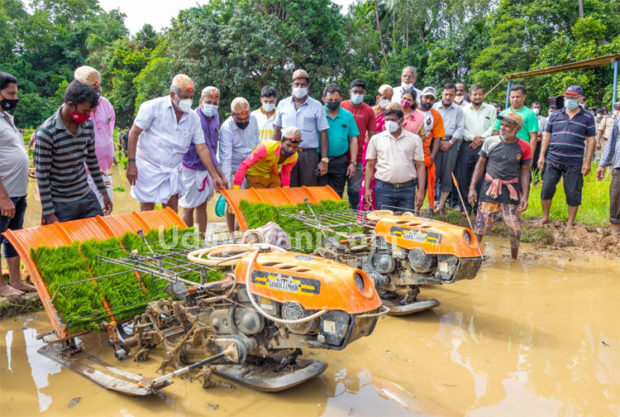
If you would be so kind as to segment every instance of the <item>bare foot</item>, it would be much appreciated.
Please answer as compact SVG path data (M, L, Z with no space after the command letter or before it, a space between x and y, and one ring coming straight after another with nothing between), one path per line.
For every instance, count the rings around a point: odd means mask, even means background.
M549 219L547 218L541 218L537 225L539 227L545 226L544 225L549 223Z
M29 284L24 283L20 281L20 282L15 283L11 283L10 286L20 291L25 292L35 292L36 288L33 286Z
M1 286L0 287L0 296L5 297L9 297L22 295L24 293L23 292L8 285L3 285Z

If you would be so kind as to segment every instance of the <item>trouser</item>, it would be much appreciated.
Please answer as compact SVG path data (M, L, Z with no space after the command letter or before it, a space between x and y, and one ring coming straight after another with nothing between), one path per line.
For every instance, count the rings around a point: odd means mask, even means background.
M0 216L0 244L2 244L4 249L4 258L12 258L18 256L17 252L5 236L4 234L8 229L13 230L19 230L23 228L23 223L27 205L27 196L20 197L10 197L15 207L15 215L12 217L4 216Z
M415 180L400 184L393 184L377 180L375 187L375 193L376 205L378 209L397 209L397 211L414 210L415 196Z
M481 147L474 149L470 148L471 142L463 142L459 150L456 167L456 176L458 184L458 189L465 203L465 207L463 207L457 192L458 206L463 210L472 211L472 207L468 201L468 193L474 170L479 158L479 154ZM481 189L482 181L478 181L476 185L476 193L479 195Z
M540 174L540 170L538 169L538 165L537 163L540 156L541 142L538 142L537 145L535 152L533 156L533 164L531 170L531 174L532 172L531 178L535 181L537 181L536 176L537 178Z
M363 167L361 162L356 162L356 172L354 176L348 180L347 185L347 189L348 197L351 209L356 210L358 209L361 182L364 176Z
M298 152L298 160L291 172L290 181L291 187L310 186L317 186L317 176L315 171L320 160L320 155L317 153L316 148L301 148Z
M104 215L96 196L92 190L89 190L88 194L81 198L80 200L68 202L61 202L53 201L54 208L56 217L62 222L72 220L93 217L97 215Z
M568 206L580 206L582 198L583 177L580 166L569 166L548 161L546 161L543 176L543 185L541 191L541 200L552 200L555 193L557 184L562 177L563 180L566 202Z
M436 189L440 192L450 192L452 189L452 175L454 171L459 151L461 144L461 140L456 140L447 152L438 151L435 161L436 167L437 185Z
M616 168L612 170L612 180L610 186L610 223L615 224L620 224L620 168Z
M318 177L318 185L322 186L327 185L334 189L339 196L342 197L345 185L347 179L346 175L348 164L346 153L337 157L329 158L328 169L326 174Z

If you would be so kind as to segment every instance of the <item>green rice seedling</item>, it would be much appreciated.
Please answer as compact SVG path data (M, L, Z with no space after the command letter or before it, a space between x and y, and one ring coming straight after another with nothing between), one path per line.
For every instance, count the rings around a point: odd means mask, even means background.
M87 263L80 255L78 242L71 245L57 248L41 247L31 250L31 256L52 297L56 294L53 304L63 320L71 330L95 330L99 326L94 322L88 322L99 317L104 318L105 312L98 286L91 279ZM77 284L62 286L68 284L79 281L86 281Z
M277 223L291 238L295 240L295 246L297 250L308 253L312 252L321 245L322 234L318 233L316 229L308 226L301 220L287 216L291 214L298 214L303 211L307 216L311 216L307 203L302 203L295 205L276 206L266 203L250 203L246 200L242 200L239 206L250 229L259 227L271 221ZM318 203L310 204L312 210L317 216L333 214L345 214L354 219L354 213L350 210L348 202L344 201L335 201L325 200ZM335 231L342 232L364 233L364 228L357 226L353 227L351 231L347 226L335 228Z
M99 278L98 283L116 319L119 320L130 317L143 309L148 300L135 274L125 266L103 261L102 257L113 259L125 258L128 254L121 246L120 241L114 237L104 241L92 239L84 242L80 245L80 253L88 262L92 275Z

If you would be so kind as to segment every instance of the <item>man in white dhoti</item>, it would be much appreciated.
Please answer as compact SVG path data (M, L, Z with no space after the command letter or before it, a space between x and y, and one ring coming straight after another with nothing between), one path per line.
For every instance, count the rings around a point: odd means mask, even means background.
M192 100L194 92L194 83L187 75L179 74L173 78L169 96L160 97L146 102L141 105L133 125L129 133L127 178L132 186L130 195L140 202L140 211L153 210L156 203L160 203L165 207L170 207L176 212L178 208L178 200L185 190L181 175L182 161L192 142L195 146L197 154L209 173L216 189L226 188L227 183L220 175L214 166L210 152L206 145L198 115L192 111Z

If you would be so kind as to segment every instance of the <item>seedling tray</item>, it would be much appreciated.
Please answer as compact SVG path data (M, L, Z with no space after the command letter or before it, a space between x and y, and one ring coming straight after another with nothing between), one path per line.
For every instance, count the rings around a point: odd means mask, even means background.
M66 337L78 332L76 328L71 328L54 306L52 298L55 291L50 291L42 277L31 255L31 250L43 247L55 248L79 244L91 239L102 241L115 237L120 238L127 233L142 230L146 232L163 227L167 229L176 226L183 228L187 227L179 216L169 208L162 210L107 216L99 216L66 222L58 222L54 224L19 230L7 230L4 235L16 249L29 272L54 331L58 337ZM126 241L131 240L125 237Z

